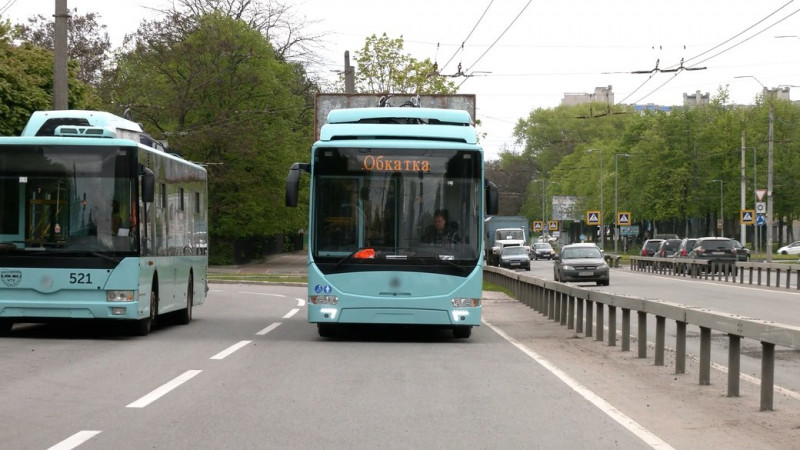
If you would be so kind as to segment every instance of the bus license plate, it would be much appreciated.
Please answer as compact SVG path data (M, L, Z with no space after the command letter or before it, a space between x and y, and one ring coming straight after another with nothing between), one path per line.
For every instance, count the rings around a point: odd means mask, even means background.
M592 271L581 271L580 273L579 271L579 276L593 276L594 274L594 272Z

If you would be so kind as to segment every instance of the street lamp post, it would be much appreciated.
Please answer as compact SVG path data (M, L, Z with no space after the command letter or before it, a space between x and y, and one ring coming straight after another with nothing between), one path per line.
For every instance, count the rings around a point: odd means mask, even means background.
M602 159L603 161L602 152L602 148L595 149L588 149L587 152L598 151L600 155L599 160L599 172L600 194L600 224L599 228L601 237L601 249L605 250L605 232L603 228L604 221L603 206L604 199L603 198L603 182Z
M615 170L615 194L614 192L615 213L614 220L616 225L617 218L619 217L618 200L618 157L621 156L626 157L630 157L630 154L621 153L621 154L614 154ZM618 226L615 226L614 245L614 253L616 254L618 250L619 231Z
M718 179L713 179L715 180L711 180L711 182L719 182L720 184L720 211L718 221L720 222L720 226L718 227L721 231L720 232L720 236L723 234L722 231L724 229L723 212L723 181Z

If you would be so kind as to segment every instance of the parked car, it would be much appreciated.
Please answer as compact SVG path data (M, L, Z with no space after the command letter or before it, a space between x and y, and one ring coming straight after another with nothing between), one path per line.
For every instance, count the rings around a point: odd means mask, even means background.
M548 243L536 243L531 247L533 259L537 260L541 258L550 260L554 258L555 252L551 245Z
M800 241L796 241L784 246L779 248L777 251L778 254L786 255L791 254L800 254Z
M499 266L514 269L519 268L523 268L529 271L531 270L530 263L530 258L527 249L521 246L509 246L511 247L506 247L501 250Z
M734 239L732 240L734 247L736 251L738 261L746 261L744 262L750 261L751 255L751 250L746 247L739 241Z
M555 257L554 268L554 279L557 281L576 281L580 282L589 281L594 281L598 285L608 286L610 282L610 272L608 264L606 263L603 255L595 244L589 243L580 243L576 244L572 244L562 247Z
M665 239L659 243L659 244L654 255L658 257L672 257L677 251L682 241L681 239Z
M709 260L711 264L734 264L738 258L732 239L721 237L706 237L698 239L694 247L689 253L688 257L694 259L702 259Z
M657 251L659 245L664 239L649 239L644 242L642 247L641 256L655 256L655 252Z
M678 235L677 234L667 233L658 233L653 236L653 238L658 239L680 239Z
M684 238L682 241L673 257L682 258L688 258L689 254L696 244L698 240L697 238Z

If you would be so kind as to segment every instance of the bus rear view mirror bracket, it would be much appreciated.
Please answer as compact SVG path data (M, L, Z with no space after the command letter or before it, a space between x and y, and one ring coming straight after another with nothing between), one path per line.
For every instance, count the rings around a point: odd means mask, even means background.
M310 172L310 164L306 163L293 163L288 174L286 184L285 205L288 207L296 207L298 202L299 182L301 171Z
M143 167L141 172L142 178L142 198L143 202L147 203L151 203L154 201L155 181L155 177L153 172L149 168Z

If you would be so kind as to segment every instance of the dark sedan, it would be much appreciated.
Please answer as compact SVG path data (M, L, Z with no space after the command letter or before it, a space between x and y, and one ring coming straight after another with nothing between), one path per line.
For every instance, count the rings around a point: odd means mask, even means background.
M532 248L532 255L535 260L542 259L547 259L549 260L555 258L555 251L549 243L535 243Z
M531 271L530 260L527 249L521 246L504 247L500 255L500 259L499 263L500 267L504 267L513 269L522 268Z
M582 244L572 244L562 247L560 251L556 256L554 264L554 280L559 281L594 282L598 285L608 286L610 282L609 266L605 261L603 255L595 244Z
M706 237L698 239L694 247L689 253L688 257L691 259L699 259L708 260L710 265L709 269L712 270L714 265L718 269L733 272L733 266L738 259L737 252L731 239L722 237Z

